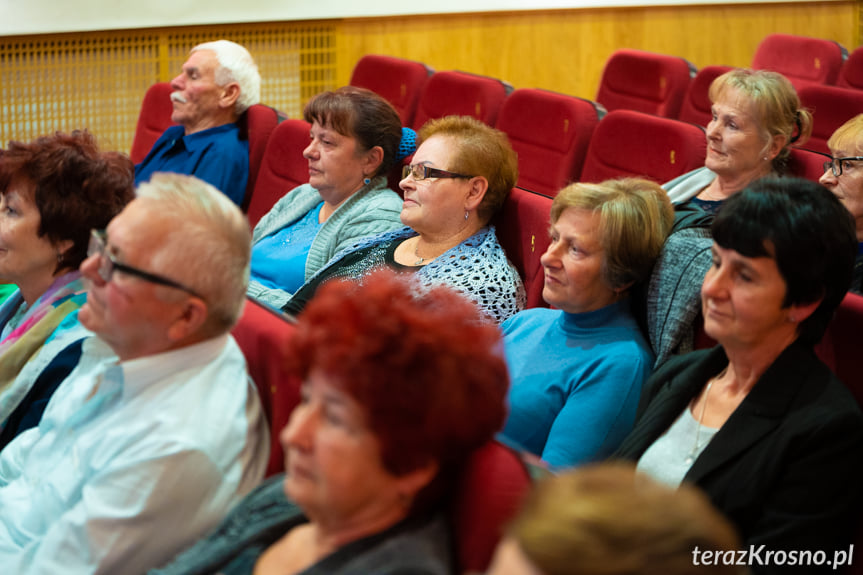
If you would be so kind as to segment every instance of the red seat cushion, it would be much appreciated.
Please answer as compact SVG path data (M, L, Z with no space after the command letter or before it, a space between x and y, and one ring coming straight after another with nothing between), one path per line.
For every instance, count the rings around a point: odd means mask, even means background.
M704 129L693 124L627 110L617 110L608 113L600 122L593 135L582 172L582 181L599 182L607 179L631 176L647 178L658 183L663 183L703 165L706 151L706 141Z
M140 163L146 156L154 144L166 129L175 124L171 120L173 106L170 97L172 90L169 82L161 82L153 85L146 91L140 110L130 154L130 158L134 164Z
M302 119L287 119L275 127L267 143L248 208L248 217L251 227L255 226L262 216L266 214L281 197L299 185L309 181L308 161L303 156L303 151L308 144L311 126Z
M288 421L290 414L299 402L299 381L289 376L285 370L284 355L285 344L295 331L295 325L285 316L250 299L246 301L240 321L232 330L232 334L245 356L249 372L258 390L270 427L270 458L267 469L267 477L284 470L284 457L279 438L279 434Z
M847 121L859 114L863 113L863 92L854 89L813 84L800 87L798 93L803 106L813 114L813 131L810 139L804 144L806 148L825 153L829 153L827 142L835 130Z
M543 194L553 196L568 183L579 180L582 166L592 134L599 121L598 105L591 101L537 89L520 89L514 91L504 102L499 115L496 127L505 132L518 156L519 172L518 185Z
M498 79L457 71L435 72L429 79L421 95L412 127L418 130L429 120L451 115L472 116L494 127L501 106L508 93L512 91L512 87Z
M351 76L350 85L368 89L376 93L391 103L398 113L404 126L411 126L414 118L418 100L429 77L433 72L429 67L422 63L383 55L365 55L356 64Z
M837 86L863 90L863 46L860 46L852 52L844 63L840 72L840 76L837 83Z
M596 99L609 111L621 109L635 110L670 118L677 118L687 89L695 70L694 66L686 60L680 57L628 49L622 49L614 52L609 58L603 71Z
M808 83L835 84L847 53L842 46L831 40L784 34L770 34L761 41L752 60L752 68L776 71L786 76L797 89Z
M712 118L712 103L709 97L709 90L712 83L716 78L734 68L729 66L706 66L698 71L689 86L685 95L679 116L679 120L706 127Z
M511 191L501 210L496 216L493 222L496 226L497 236L509 259L514 265L524 281L527 299L527 307L548 307L541 295L544 285L544 274L540 259L550 243L549 232L549 222L552 199L546 196L516 188Z

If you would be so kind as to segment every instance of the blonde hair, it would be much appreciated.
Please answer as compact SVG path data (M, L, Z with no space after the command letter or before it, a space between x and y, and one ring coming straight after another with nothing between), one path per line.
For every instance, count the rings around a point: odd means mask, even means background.
M508 529L508 535L514 539L530 562L546 575L695 575L703 573L736 574L741 572L739 568L727 565L693 565L693 551L736 552L740 540L729 522L712 506L707 497L694 487L683 483L676 491L636 473L630 464L604 464L585 467L543 480L533 490L519 515Z
M504 132L497 130L474 118L466 116L447 116L442 118L430 120L420 130L418 136L418 144L434 136L443 136L451 138L455 146L452 162L446 169L450 171L473 176L483 176L488 182L488 189L477 211L481 221L486 224L502 206L518 179L518 167L517 156Z
M834 131L827 143L828 147L832 150L844 149L853 150L852 154L857 155L863 154L863 113L850 119Z
M235 204L215 187L192 176L169 173L155 173L148 183L141 184L137 191L137 198L159 203L158 216L173 220L171 230L163 239L160 250L153 257L152 264L158 269L169 270L172 277L202 296L208 307L208 317L203 328L209 336L228 332L237 321L243 308L250 271L251 234L246 218Z
M709 90L710 102L716 102L729 90L735 90L747 99L755 113L755 120L760 129L765 145L761 153L766 152L774 136L785 136L785 144L773 161L773 168L777 173L784 174L791 147L802 146L808 139L812 133L813 119L809 111L802 108L799 98L791 82L781 74L767 70L733 69L714 79Z
M624 178L596 183L574 183L561 190L553 201L551 209L551 222L555 224L564 211L572 208L592 211L600 214L601 245L605 254L602 270L604 280L609 287L616 290L647 279L667 237L673 225L674 210L666 192L657 184L651 181L637 178Z

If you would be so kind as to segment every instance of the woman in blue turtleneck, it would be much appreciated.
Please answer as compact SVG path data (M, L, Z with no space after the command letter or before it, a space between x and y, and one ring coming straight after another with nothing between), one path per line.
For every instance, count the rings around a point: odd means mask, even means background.
M654 356L634 317L628 296L632 287L646 280L674 221L673 209L664 190L653 182L637 179L623 179L594 184L572 184L558 193L551 207L551 244L541 259L545 275L543 299L556 309L532 309L520 312L502 324L506 355L512 383L509 395L510 413L502 434L503 439L542 458L552 468L568 467L610 455L632 428L642 384L651 373Z

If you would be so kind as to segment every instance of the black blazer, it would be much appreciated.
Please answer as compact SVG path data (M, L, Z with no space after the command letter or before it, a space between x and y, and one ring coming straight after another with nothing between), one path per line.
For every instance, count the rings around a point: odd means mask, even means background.
M778 357L696 460L684 479L702 488L716 505L737 527L745 544L765 545L765 549L826 551L831 559L833 549L846 549L852 538L860 511L863 470L863 416L853 396L807 345L795 341ZM647 381L633 430L615 456L636 462L648 447L665 432L710 379L729 363L721 346L670 359ZM778 569L754 566L753 571L763 573Z

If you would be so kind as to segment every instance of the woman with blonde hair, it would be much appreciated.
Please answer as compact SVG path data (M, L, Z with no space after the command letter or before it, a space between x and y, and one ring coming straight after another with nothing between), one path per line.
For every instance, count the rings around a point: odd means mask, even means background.
M586 467L544 480L536 486L498 548L488 575L663 575L734 574L745 573L744 568L728 564L730 559L737 562L739 541L732 527L699 490L687 485L675 491L645 477L636 477L633 466L606 464Z
M503 323L505 350L512 380L509 417L502 434L520 448L538 456L552 467L565 467L609 456L631 430L643 382L652 371L653 354L633 315L628 294L647 278L673 222L673 209L663 189L653 182L632 178L592 184L576 183L560 191L551 205L551 244L541 259L545 274L543 299L556 309L537 308L523 311Z

